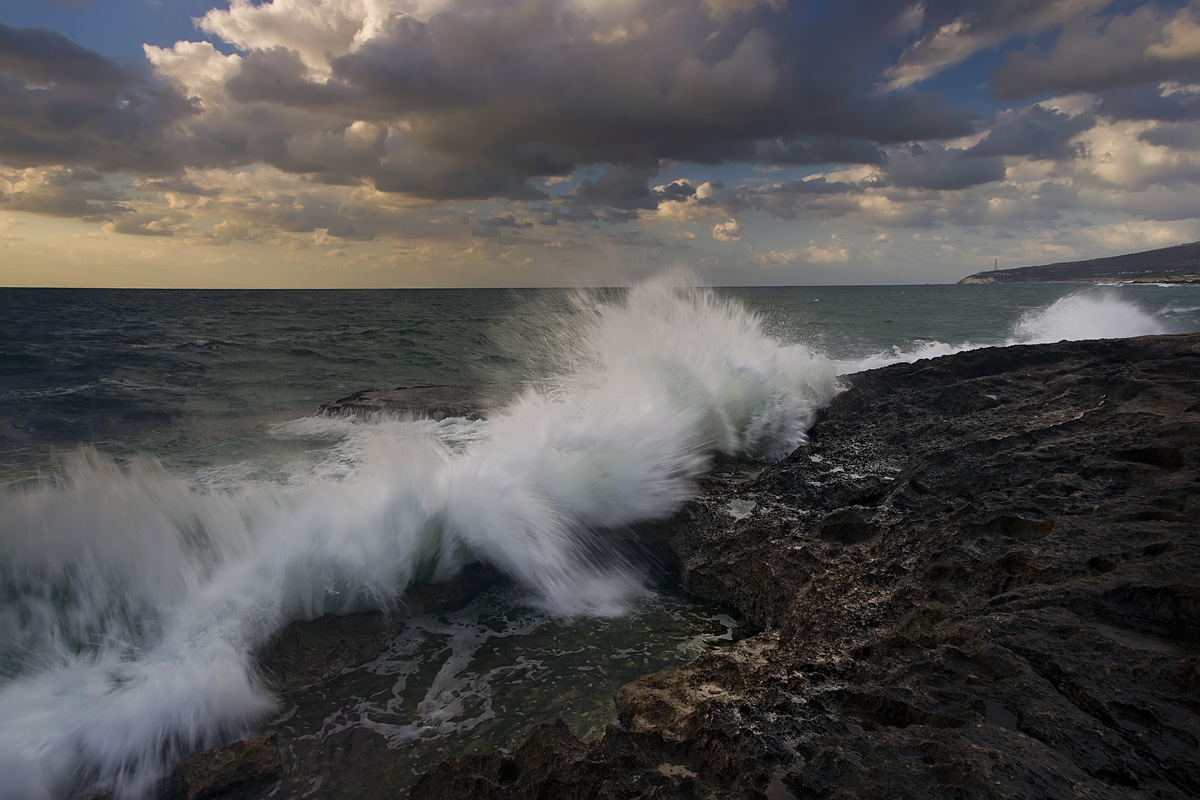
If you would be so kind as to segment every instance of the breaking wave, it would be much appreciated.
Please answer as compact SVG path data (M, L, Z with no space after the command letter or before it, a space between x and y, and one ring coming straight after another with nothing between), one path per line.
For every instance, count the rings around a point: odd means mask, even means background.
M839 370L844 374L880 367L895 363L907 363L983 347L1049 343L1064 340L1081 340L1107 338L1120 338L1168 333L1172 331L1170 315L1176 310L1169 307L1156 314L1134 302L1122 299L1110 291L1087 290L1066 295L1047 307L1028 310L1018 318L1005 340L990 342L966 342L954 344L937 341L929 341L879 352L863 358L839 361Z
M560 370L484 422L453 426L385 421L349 433L336 421L314 420L280 426L275 435L347 439L301 473L267 480L246 464L184 478L149 460L121 465L89 449L68 460L61 475L6 489L0 545L0 797L53 798L98 785L125 799L150 793L170 765L189 753L243 735L276 707L253 663L252 653L290 621L396 605L409 582L445 579L473 560L491 562L533 593L543 608L557 615L613 615L644 591L638 570L605 544L605 530L670 515L690 494L714 451L772 460L802 444L815 412L837 393L836 364L801 346L783 346L763 334L756 315L675 273L602 300L581 294L556 337Z

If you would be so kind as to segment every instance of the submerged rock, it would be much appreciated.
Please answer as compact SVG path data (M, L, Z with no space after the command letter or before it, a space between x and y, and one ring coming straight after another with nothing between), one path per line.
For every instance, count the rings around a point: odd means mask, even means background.
M618 720L598 740L583 742L562 724L542 726L513 751L449 758L420 779L411 796L428 798L895 797L1189 798L1200 792L1200 334L979 350L855 375L811 430L811 443L781 463L759 470L720 460L697 496L655 533L687 588L704 597L735 606L763 632L675 668L644 676L618 691ZM285 721L269 744L282 760L206 797L395 796L388 751L369 730L348 729L318 742L297 735L302 727ZM306 691L334 694L349 677L338 668L297 668L288 653L363 655L351 640L373 646L383 628L366 620L319 622L318 645L286 645L263 667L284 686L313 682ZM223 748L188 759L223 758Z
M500 390L494 387L443 386L402 387L388 390L366 389L319 407L319 414L334 416L374 415L386 413L410 416L420 419L440 420L455 417L477 420L483 418L488 407L496 407Z

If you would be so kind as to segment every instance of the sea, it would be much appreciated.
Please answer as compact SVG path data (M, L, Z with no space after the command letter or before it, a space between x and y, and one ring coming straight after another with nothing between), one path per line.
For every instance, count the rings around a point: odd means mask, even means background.
M667 518L690 497L714 452L773 462L804 446L816 413L843 389L842 376L868 369L980 347L1200 330L1200 286L1031 284L840 287L706 288L678 269L628 288L583 290L180 290L0 289L0 798L59 798L103 791L121 799L153 796L173 765L189 753L257 733L290 713L253 654L294 621L382 608L395 618L395 638L366 669L387 678L387 697L351 698L336 724L371 726L418 773L441 756L518 743L532 725L562 716L580 736L598 735L612 718L612 694L620 684L730 642L747 631L734 613L649 581L646 567L608 543L614 530ZM491 387L501 398L483 419L320 415L320 405L361 390L435 385ZM403 591L412 581L442 581L480 560L512 579L457 608L406 618Z

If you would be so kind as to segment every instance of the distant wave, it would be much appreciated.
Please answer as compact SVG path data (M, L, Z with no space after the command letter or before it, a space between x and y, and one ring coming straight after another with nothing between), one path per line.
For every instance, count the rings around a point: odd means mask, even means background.
M1066 295L1045 308L1027 311L1013 322L1009 336L1000 341L950 344L936 341L920 343L909 347L896 347L859 359L849 359L838 362L840 371L845 374L876 368L895 363L906 363L984 347L1047 343L1060 341L1128 337L1168 333L1172 331L1169 318L1170 313L1183 313L1180 309L1165 308L1158 316L1134 302L1122 299L1111 291L1091 289Z

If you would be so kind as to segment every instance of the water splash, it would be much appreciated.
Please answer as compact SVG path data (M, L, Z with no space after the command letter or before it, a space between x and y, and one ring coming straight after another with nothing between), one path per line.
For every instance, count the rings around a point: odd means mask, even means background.
M922 342L904 347L898 346L857 359L849 359L838 362L839 372L846 374L881 367L896 363L907 363L989 346L1050 343L1065 340L1120 338L1167 333L1171 332L1171 315L1181 312L1168 306L1156 315L1135 302L1121 298L1111 291L1084 290L1068 294L1046 307L1027 311L1014 322L1008 336L1001 341L948 343L937 341Z
M1031 344L1070 340L1120 338L1167 333L1169 328L1158 318L1135 303L1121 299L1111 292L1092 292L1072 293L1061 298L1047 308L1028 312L1021 317L1014 327L1011 343Z
M783 347L763 334L757 317L677 273L642 284L621 297L578 296L554 340L560 372L463 436L423 423L381 423L348 435L333 464L317 459L307 473L231 486L218 471L188 482L147 460L121 467L88 450L68 462L61 477L7 490L0 536L0 767L0 797L58 797L97 784L126 799L150 793L170 765L187 753L243 734L275 705L251 663L254 650L291 620L391 606L411 581L446 579L470 560L488 560L537 593L543 608L559 616L619 614L643 589L636 569L602 546L605 529L668 516L688 497L712 450L775 459L802 443L816 411L838 391L833 364L802 347ZM280 427L280 435L337 437L340 426L317 423ZM259 475L251 465L229 474Z

